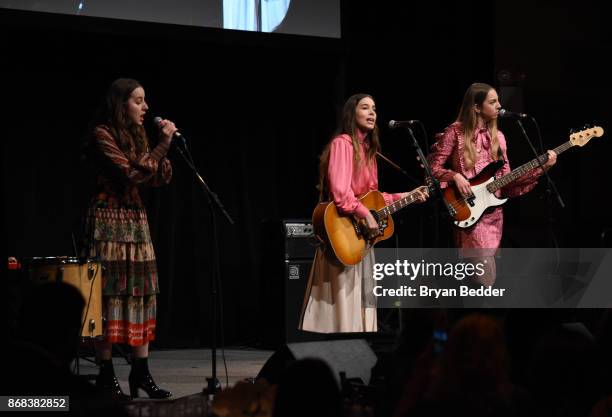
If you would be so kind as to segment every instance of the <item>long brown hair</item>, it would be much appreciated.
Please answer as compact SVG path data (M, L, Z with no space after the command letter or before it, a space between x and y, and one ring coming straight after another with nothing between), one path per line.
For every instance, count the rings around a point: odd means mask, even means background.
M330 150L332 140L339 135L346 134L351 138L353 147L353 156L357 170L363 165L367 165L373 162L381 148L379 138L378 128L375 123L374 129L367 133L364 142L368 144L365 150L365 161L361 161L360 152L360 146L356 133L358 129L356 121L356 112L359 102L364 98L369 98L374 101L373 97L368 94L361 93L353 95L347 99L343 107L340 124L337 128L335 133L325 147L320 157L319 170L319 183L318 188L320 192L320 199L325 199L328 195L326 182Z
M135 152L137 154L144 152L148 149L148 139L145 130L142 125L136 124L128 117L127 112L128 101L133 91L142 86L138 81L128 78L119 78L111 84L107 93L105 100L98 113L97 122L107 125L116 139L121 150L128 156Z
M476 151L472 140L477 126L477 114L475 110L476 106L482 106L488 94L494 87L484 83L474 83L467 89L458 115L456 121L460 122L463 130L464 144L463 154L466 168L472 168L476 161ZM492 159L497 160L501 158L498 136L497 120L493 119L486 124L491 138L491 144L490 151Z

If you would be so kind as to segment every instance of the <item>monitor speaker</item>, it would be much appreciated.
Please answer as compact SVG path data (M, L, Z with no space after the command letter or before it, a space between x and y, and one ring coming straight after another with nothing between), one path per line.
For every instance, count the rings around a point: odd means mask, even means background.
M294 343L287 344L275 352L264 365L258 375L273 384L278 382L281 375L292 363L300 359L313 358L322 360L329 365L338 381L340 381L340 373L344 373L347 378L359 378L364 384L368 385L370 381L371 370L376 365L377 357L365 339L350 339L346 340L334 340Z

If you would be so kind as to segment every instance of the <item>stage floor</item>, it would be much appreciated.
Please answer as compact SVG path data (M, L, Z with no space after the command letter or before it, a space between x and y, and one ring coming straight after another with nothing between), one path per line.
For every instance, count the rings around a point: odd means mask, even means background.
M159 350L151 351L149 361L149 367L156 382L161 388L171 390L174 399L202 392L207 383L206 378L212 375L211 349L178 349L176 350ZM241 380L248 378L255 378L264 364L274 352L270 350L258 350L250 348L234 348L225 348L225 355L227 367L227 379L230 386ZM116 374L125 393L129 393L128 378L130 367L124 358L115 354L113 361ZM221 350L217 350L217 376L224 389L226 385L226 374ZM97 375L97 366L91 362L80 359L80 375Z

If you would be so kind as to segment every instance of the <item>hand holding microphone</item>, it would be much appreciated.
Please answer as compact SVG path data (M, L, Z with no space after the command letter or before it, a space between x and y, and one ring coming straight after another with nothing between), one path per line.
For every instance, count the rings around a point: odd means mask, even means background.
M154 122L159 129L160 129L160 133L161 141L169 145L173 138L181 138L184 142L184 138L178 131L178 130L173 122L169 120L163 119L160 117L155 117Z

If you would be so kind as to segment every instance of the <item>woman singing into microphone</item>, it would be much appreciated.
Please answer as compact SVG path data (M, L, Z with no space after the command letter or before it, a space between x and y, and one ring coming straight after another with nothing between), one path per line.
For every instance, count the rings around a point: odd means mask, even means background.
M126 399L115 375L112 362L112 343L124 343L132 346L133 358L129 381L130 395L137 398L139 389L144 390L150 398L169 398L171 393L158 387L149 373L147 360L149 342L155 338L156 316L156 295L159 291L155 254L151 241L146 212L138 190L140 185L157 186L168 184L172 176L172 167L166 156L174 134L177 130L172 121L164 120L159 121L160 133L157 145L151 149L143 124L148 108L143 87L136 80L121 78L112 83L97 117L88 141L89 155L96 172L96 185L86 218L89 255L97 258L102 262L103 314L105 319L104 338L95 344L102 365L95 384L120 399Z
M376 156L380 149L378 132L376 106L373 98L367 94L355 94L346 101L342 113L342 119L336 133L325 148L320 158L320 188L322 200L331 199L341 213L353 216L366 224L370 232L379 233L379 226L372 214L356 196L378 189L378 176ZM324 250L317 248L313 264L311 268L299 326L303 330L321 333L352 332L377 332L376 301L372 293L374 254L371 250L357 265L345 266L335 259L331 250ZM383 193L386 204L390 204L409 194L405 192L395 194ZM421 203L428 197L428 191L415 190Z

